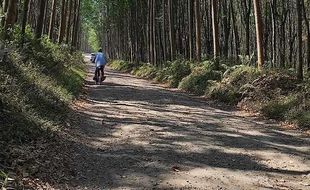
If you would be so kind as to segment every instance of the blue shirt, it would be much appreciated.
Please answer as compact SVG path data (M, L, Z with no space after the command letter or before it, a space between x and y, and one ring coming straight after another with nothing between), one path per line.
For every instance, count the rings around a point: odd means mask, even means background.
M106 65L107 61L105 56L102 52L98 52L96 55L95 60L96 67L98 67Z

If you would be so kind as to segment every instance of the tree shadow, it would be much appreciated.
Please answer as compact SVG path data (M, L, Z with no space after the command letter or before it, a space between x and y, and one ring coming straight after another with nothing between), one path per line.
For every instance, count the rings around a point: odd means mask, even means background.
M278 155L282 154L295 157L305 161L309 160L309 151L310 143L308 137L303 137L293 132L282 131L273 125L269 125L246 118L235 116L230 112L210 107L206 102L195 99L181 93L176 93L160 88L154 88L140 84L123 83L118 80L130 80L130 78L122 78L122 74L109 73L114 80L101 86L90 85L89 98L84 100L85 106L72 111L79 119L78 124L73 124L76 133L71 135L76 136L75 157L76 161L74 164L77 171L76 179L70 182L78 187L95 188L121 188L126 187L133 188L152 189L154 184L158 183L174 173L173 167L178 166L182 172L188 172L196 168L219 168L233 171L256 172L289 176L309 175L309 169L299 170L273 167L262 162L265 159L249 152L265 151Z

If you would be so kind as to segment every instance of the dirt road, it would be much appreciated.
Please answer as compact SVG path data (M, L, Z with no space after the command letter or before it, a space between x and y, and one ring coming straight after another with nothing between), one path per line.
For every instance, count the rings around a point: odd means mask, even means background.
M275 125L264 122L238 116L233 112L219 110L211 107L204 101L179 92L170 91L148 81L135 78L127 74L123 74L109 70L107 72L107 79L102 87L94 85L92 79L92 67L89 66L90 71L86 84L87 97L77 102L75 106L76 133L75 138L76 146L74 150L76 156L74 165L76 175L69 188L76 189L230 189L310 189L310 139L297 132L280 130Z

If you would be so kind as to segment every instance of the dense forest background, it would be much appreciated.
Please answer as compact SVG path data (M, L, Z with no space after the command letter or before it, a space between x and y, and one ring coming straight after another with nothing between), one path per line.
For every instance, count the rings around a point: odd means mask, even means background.
M150 0L146 1L130 0L109 1L105 0L1 0L1 54L4 61L7 51L11 62L17 62L14 52L23 57L22 62L28 62L45 63L43 71L54 72L54 67L58 67L59 71L64 71L59 67L68 68L65 64L77 59L82 62L81 54L76 56L78 51L93 52L102 47L110 60L117 60L111 62L110 66L115 69L129 71L133 74L158 81L191 93L204 96L226 104L237 106L243 109L262 112L270 118L285 120L296 121L299 125L308 127L310 119L309 104L310 42L310 1L305 0L285 1L273 0L269 1L249 0L223 1L209 0ZM81 81L81 77L76 80ZM69 85L70 81L66 79Z
M166 107L162 114L172 111L166 104L176 105L174 93L179 93L180 97L184 95L180 91L200 96L199 111L205 112L205 106L209 105L223 109L245 111L246 115L252 115L280 121L275 123L287 129L310 130L310 0L304 0L71 0L0 0L0 184L0 188L15 187L23 188L18 179L26 180L26 184L37 184L27 176L34 177L54 184L62 183L77 177L70 165L75 159L70 152L74 143L70 139L74 133L73 127L86 127L80 123L81 118L90 118L88 113L73 119L71 115L84 105L72 105L84 91L100 93L102 100L89 101L85 105L97 102L103 110L111 99L123 98L121 93L127 94L130 100L136 100L138 110L141 106L140 101L148 99L160 99L159 103L149 102L149 111L155 105ZM161 88L151 90L146 87L129 86L133 79L129 76L121 86L116 82L118 77L126 76L121 74L113 78L113 73L109 69L107 80L111 74L111 83L107 82L102 87L94 85L85 72L93 73L93 69L83 53L95 53L100 47L109 59L108 68L125 72L160 83L179 91L169 91L167 100L164 95L157 97L159 91L165 91ZM269 148L276 149L265 142L267 135L271 144L285 143L289 146L296 141L296 151L299 141L294 135L285 136L285 141L270 137L271 133L278 137L284 134L272 131L259 140L257 135L245 137L255 141L255 145L262 149ZM90 128L97 126L100 131L106 118L110 123L109 112L98 110L103 113L99 123L86 125ZM192 108L195 98L187 95L188 103L180 109ZM295 155L295 152L281 144L278 149ZM126 112L134 121L141 117L133 116L137 113ZM238 136L245 149L252 148ZM165 114L161 127L170 122ZM110 96L106 96L105 86L111 87ZM92 136L86 139L93 140L98 133L97 129ZM112 107L118 115L120 107ZM93 162L89 162L89 166L96 167ZM230 136L221 136L222 141ZM74 140L82 141L78 135ZM241 159L242 169L245 159ZM225 113L222 117L231 118ZM15 180L9 181L12 175ZM197 115L192 115L194 121ZM151 119L146 115L145 120ZM78 154L83 156L85 151ZM97 170L102 173L100 166ZM125 106L128 102L123 100ZM95 147L96 154L99 149Z
M131 0L107 1L86 0L81 2L82 24L84 28L89 28L88 32L83 34L85 40L81 44L81 48L86 51L95 51L98 46L102 47L111 60L120 60L112 62L111 67L118 70L130 72L137 76L155 80L194 94L203 96L221 103L237 106L238 108L261 113L269 118L293 121L300 126L308 127L310 119L309 104L310 40L310 1L306 0L283 1L275 0L266 1L254 0L238 0L234 1L226 0L219 1L213 0L149 0L145 1Z
M3 39L11 40L7 38L15 38L12 35L17 27L20 31L21 36L23 39L27 28L29 32L33 32L37 39L46 36L53 42L68 44L76 49L79 47L81 37L79 33L81 32L80 5L80 1L76 0L28 0L23 1L15 0L1 0L1 8L2 18L1 23L3 27Z
M298 73L298 77L302 78L303 70L309 70L310 64L310 29L309 25L310 11L310 2L306 0L282 1L275 0L267 1L238 0L234 1L225 0L221 1L183 0L153 0L143 1L131 0L109 1L91 1L82 1L83 21L95 31L98 40L110 57L135 61L149 62L155 65L163 65L166 61L181 58L198 61L211 57L234 58L241 59L254 65L259 61L259 67L271 68L294 68Z

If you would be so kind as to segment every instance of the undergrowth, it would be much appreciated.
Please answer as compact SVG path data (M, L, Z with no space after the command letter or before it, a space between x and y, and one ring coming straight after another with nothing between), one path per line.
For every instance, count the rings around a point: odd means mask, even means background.
M171 62L167 62L165 67L156 67L152 65L139 63L140 64L125 62L127 61L116 60L110 65L113 69L128 72L139 77L150 79L163 83L169 84L170 87L177 87L185 91L198 95L203 95L212 100L225 103L233 106L237 106L245 110L255 112L259 112L268 118L292 122L303 128L310 128L310 83L308 78L304 83L299 83L293 72L287 71L275 71L271 70L265 71L259 71L254 67L241 64L237 65L229 60L218 60L220 65L217 69L213 60L208 60L201 63L195 63L184 60L178 60Z
M82 54L77 52L71 53L69 48L58 45L51 42L46 38L39 41L34 38L31 32L27 31L24 48L19 47L20 37L17 31L14 37L15 41L11 41L8 45L9 49L9 59L5 62L0 62L0 132L0 166L10 166L14 160L10 156L11 147L26 144L41 139L45 139L54 135L54 132L59 130L67 116L69 105L74 98L78 96L84 81L85 71Z

